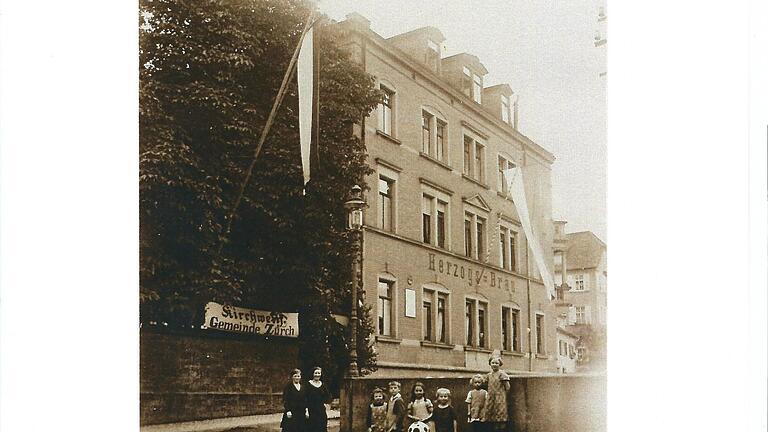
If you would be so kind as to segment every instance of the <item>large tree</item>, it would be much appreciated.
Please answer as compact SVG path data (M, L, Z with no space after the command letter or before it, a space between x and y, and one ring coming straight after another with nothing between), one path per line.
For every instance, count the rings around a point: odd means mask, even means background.
M214 301L275 310L300 312L300 346L305 364L340 365L346 363L345 335L331 317L331 312L348 311L350 259L355 249L345 229L346 213L343 204L352 185L364 183L364 176L370 173L363 144L352 133L353 125L367 115L381 98L370 77L355 64L340 44L338 29L322 20L315 28L316 48L320 56L319 75L320 106L319 159L304 195L299 148L296 78L291 79L285 98L265 142L232 223L231 234L225 232L239 190L282 79L312 6L301 0L142 0L140 7L140 195L141 312L143 320L161 320L172 325L199 325L204 303ZM360 338L361 365L372 367L375 361L364 338ZM362 335L372 330L369 318L361 321Z

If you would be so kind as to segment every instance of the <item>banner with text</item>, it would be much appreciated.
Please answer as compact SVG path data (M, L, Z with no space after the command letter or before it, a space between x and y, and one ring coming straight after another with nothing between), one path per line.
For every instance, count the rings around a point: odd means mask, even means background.
M215 302L208 302L205 308L205 321L201 328L243 333L270 336L298 337L299 333L298 318L299 313L285 313L256 310L220 304Z

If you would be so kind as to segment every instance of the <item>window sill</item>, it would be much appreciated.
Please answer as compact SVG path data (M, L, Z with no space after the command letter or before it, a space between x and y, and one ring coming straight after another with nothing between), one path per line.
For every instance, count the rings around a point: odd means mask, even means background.
M423 152L418 152L421 157L426 159L449 171L453 171L452 170L451 166L446 163L435 158Z
M402 339L397 338L389 336L381 335L377 335L376 337L376 341L379 342L398 344L402 343Z
M483 183L480 181L471 177L467 176L466 174L462 174L462 177L466 180L476 184L484 188L489 190L490 188L487 184Z
M440 342L426 341L421 341L421 346L426 347L430 347L435 348L452 350L454 347L454 345Z
M525 357L525 353L517 351L502 351L502 355L507 355L519 357Z
M464 350L467 351L471 352L488 353L492 353L492 350L487 348L470 346L464 346Z
M534 356L538 359L548 359L549 357L547 355L541 354L537 354Z
M382 137L397 145L402 145L402 142L396 138L380 130L377 130L376 133L377 135Z

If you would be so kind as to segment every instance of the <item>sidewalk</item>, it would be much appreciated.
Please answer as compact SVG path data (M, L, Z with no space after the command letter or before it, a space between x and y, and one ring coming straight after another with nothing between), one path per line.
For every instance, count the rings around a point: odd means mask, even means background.
M211 432L226 431L235 429L239 432L266 432L279 431L282 413L272 414L224 418L176 423L144 426L140 428L140 432ZM339 416L339 410L327 410L329 422L329 431L338 430Z

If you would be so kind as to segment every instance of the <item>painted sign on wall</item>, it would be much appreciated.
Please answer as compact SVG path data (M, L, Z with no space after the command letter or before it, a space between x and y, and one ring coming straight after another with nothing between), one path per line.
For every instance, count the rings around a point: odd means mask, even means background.
M299 333L298 318L298 313L287 313L264 311L219 304L215 302L207 302L205 309L205 319L202 328L234 332L271 336L298 337Z

